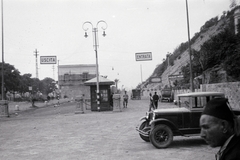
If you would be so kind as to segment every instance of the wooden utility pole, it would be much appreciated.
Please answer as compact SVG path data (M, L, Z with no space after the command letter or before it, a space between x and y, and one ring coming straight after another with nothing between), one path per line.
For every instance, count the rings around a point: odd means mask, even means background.
M34 52L35 54L34 55L36 58L36 78L38 78L38 65L37 58L38 54L36 54L40 51L37 51L37 48Z
M190 58L189 62L190 74L190 88L191 92L194 92L193 76L192 65L192 54L191 49L190 38L190 34L189 21L188 6L188 1L186 0L186 6L187 20L188 35L188 40L189 54L189 60Z
M3 20L3 0L1 0L1 7L2 13L1 11L2 26L2 59L1 74L2 77L1 82L2 80L1 93L2 99L3 101L5 97L5 93L4 80L4 35Z
M57 73L58 77L57 80L58 78L58 85L59 83L59 59L58 61L58 75Z
M53 70L53 78L55 81L55 72L54 74L55 70L54 63L52 68Z

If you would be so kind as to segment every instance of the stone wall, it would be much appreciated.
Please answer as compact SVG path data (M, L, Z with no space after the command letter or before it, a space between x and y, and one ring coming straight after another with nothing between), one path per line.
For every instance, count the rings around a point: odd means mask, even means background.
M229 100L230 104L232 108L235 108L240 110L240 82L228 82L224 83L210 84L205 84L202 86L202 90L205 91L214 91L221 92L225 93L225 95Z
M231 106L233 108L240 110L240 82L228 82L224 83L208 84L201 85L200 89L194 91L197 92L202 92L200 91L207 92L223 92L228 99ZM185 93L187 93L191 91L188 89L185 90L175 90L174 93L174 98L176 99L178 94Z
M90 86L80 85L76 85L74 86L62 86L61 89L61 93L63 97L66 96L71 99L75 99L75 98L83 95L83 93L86 99L90 99Z

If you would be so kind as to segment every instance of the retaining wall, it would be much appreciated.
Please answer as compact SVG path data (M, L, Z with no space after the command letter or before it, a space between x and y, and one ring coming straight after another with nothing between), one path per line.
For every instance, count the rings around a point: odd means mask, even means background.
M195 90L195 92L199 92L203 91L210 92L223 92L225 95L229 100L229 102L232 108L236 108L236 109L240 110L240 82L227 82L225 83L207 84L202 85L201 84L200 89ZM177 95L183 93L187 93L191 91L188 89L184 90L175 90L174 92L174 96L176 100Z
M202 90L205 91L214 91L221 92L225 93L225 95L229 100L230 104L232 108L235 108L240 110L240 82L228 82L224 83L210 84L205 84L202 86Z

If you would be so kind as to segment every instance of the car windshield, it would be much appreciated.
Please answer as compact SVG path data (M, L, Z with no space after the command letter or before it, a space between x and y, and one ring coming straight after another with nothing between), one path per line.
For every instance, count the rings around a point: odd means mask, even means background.
M190 97L180 97L179 100L179 107L191 108L190 107Z

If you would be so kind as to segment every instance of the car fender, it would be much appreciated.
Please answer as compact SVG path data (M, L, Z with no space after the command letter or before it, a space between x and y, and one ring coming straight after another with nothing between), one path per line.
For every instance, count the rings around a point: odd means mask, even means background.
M139 120L142 121L147 121L147 120L146 116L141 117Z
M178 134L183 135L176 126L175 124L170 121L166 119L165 119L162 118L158 119L150 121L150 124L153 130L154 126L161 124L164 124L170 127L174 132L178 132Z

